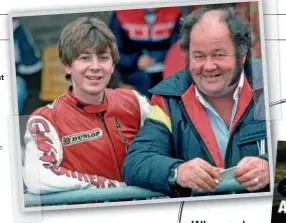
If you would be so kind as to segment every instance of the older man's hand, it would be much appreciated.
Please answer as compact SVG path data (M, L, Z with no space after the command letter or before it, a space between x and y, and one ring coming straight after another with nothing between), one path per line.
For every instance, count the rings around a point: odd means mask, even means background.
M219 174L219 168L212 166L207 162L202 159L198 158L194 159L186 162L180 165L178 169L176 183L181 186L185 188L191 188L199 192L208 191L212 191L216 189L217 189L219 181L221 181L221 178Z
M269 162L264 159L257 157L245 157L238 163L237 167L237 171L236 171L234 176L239 183L249 191L255 191L264 188L268 183L269 185L269 167L268 163Z

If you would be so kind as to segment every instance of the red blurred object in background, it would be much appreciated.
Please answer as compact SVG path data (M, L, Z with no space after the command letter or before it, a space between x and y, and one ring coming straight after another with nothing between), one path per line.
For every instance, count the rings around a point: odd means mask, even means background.
M169 76L184 68L186 63L185 55L183 51L180 48L180 40L179 40L173 44L169 50L167 55L166 56L164 64L164 70L162 76L163 80L164 79Z

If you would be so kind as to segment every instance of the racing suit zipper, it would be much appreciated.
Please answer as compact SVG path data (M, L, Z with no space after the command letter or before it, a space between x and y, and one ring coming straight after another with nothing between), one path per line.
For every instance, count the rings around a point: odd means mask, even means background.
M102 113L98 114L95 115L101 120L102 124L103 124L108 136L112 146L113 151L115 155L116 160L118 169L119 171L120 178L122 179L120 167L116 152L115 152L114 148L115 148L111 137L109 131L105 122L104 117Z

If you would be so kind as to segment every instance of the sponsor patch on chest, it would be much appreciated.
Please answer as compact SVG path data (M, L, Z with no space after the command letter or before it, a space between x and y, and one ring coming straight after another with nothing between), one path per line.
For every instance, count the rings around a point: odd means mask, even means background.
M79 143L92 140L98 139L102 137L103 136L103 132L102 129L98 128L87 131L81 132L66 136L63 136L61 141L62 141L63 146L70 146Z

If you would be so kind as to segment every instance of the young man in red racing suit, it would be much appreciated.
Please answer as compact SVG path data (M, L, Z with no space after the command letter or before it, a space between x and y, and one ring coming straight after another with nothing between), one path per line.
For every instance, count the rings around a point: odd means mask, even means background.
M127 147L132 141L147 115L150 107L149 102L135 91L124 89L111 90L106 88L119 57L115 37L105 24L97 18L78 18L66 26L62 32L59 43L59 55L68 79L71 81L71 86L66 92L52 103L35 111L29 119L25 136L25 150L24 181L30 193L41 194L87 188L105 188L126 186L121 177L121 170L125 156Z

